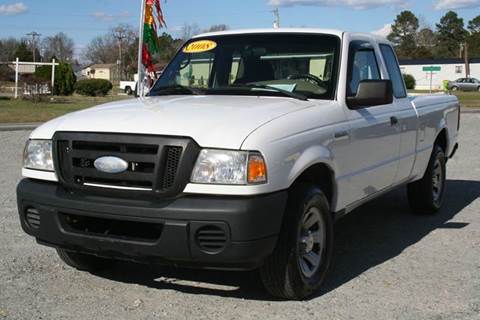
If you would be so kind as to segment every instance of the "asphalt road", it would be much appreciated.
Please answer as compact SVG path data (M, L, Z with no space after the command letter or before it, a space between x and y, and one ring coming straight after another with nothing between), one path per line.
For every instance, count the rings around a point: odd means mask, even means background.
M120 262L114 269L95 275L76 271L62 264L54 250L37 245L34 240L22 232L17 216L15 194L15 187L20 178L21 154L28 132L0 132L0 318L13 319L436 319L480 319L480 141L480 114L463 115L461 146L456 158L448 164L449 176L446 204L438 216L415 216L410 213L403 188L356 210L336 225L335 260L323 290L310 300L302 302L288 302L272 299L265 293L255 272L243 273L156 268Z

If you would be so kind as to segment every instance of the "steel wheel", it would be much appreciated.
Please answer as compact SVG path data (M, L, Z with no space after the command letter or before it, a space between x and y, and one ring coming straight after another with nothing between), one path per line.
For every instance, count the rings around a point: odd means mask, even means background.
M333 252L333 223L328 201L324 194L318 187L307 184L296 184L290 191L284 219L275 250L266 260L260 270L262 281L266 289L273 295L280 298L300 300L310 295L320 288L329 268Z
M409 204L416 213L427 214L433 214L439 211L443 203L446 186L446 177L447 171L446 166L446 157L443 149L437 145L434 148L434 149L426 171L423 178L420 180L410 183L407 188Z
M442 194L443 190L444 179L444 175L442 167L442 165L439 159L437 159L434 164L432 179L433 193L433 197L434 201L438 201Z
M298 260L302 274L307 278L311 278L318 270L322 263L322 258L326 244L326 238L325 223L319 210L314 207L312 207L304 214L298 241Z

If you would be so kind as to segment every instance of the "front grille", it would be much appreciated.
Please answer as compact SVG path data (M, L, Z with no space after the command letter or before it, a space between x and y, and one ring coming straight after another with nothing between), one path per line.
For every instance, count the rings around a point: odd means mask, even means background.
M58 132L54 138L54 151L56 155L55 164L60 176L61 182L67 187L84 191L104 189L109 189L114 192L142 193L157 196L172 196L181 192L187 184L199 151L199 147L192 139L179 137L148 136L140 135L89 133L76 133ZM107 173L97 170L94 165L95 160L102 157L115 157L124 160L128 165L127 170L121 173Z
M167 189L172 187L175 182L175 178L177 174L179 164L181 157L183 149L182 147L166 147L166 156L165 173L162 180L162 185L163 189Z
M130 241L155 242L162 236L163 224L159 223L152 223L129 221L113 220L105 218L101 218L77 215L65 213L59 213L59 220L65 230L72 233L92 235L97 237L114 238L121 240Z

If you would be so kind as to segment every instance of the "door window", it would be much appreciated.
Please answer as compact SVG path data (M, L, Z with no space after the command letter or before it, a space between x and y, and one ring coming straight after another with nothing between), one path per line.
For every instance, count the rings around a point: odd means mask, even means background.
M349 96L355 96L357 93L360 81L365 80L380 80L381 77L376 57L374 50L368 42L355 41L350 44L350 56L348 84Z
M403 77L399 68L398 62L394 52L391 46L382 44L380 46L383 57L385 61L389 76L393 86L394 96L397 98L404 98L407 96L405 87Z

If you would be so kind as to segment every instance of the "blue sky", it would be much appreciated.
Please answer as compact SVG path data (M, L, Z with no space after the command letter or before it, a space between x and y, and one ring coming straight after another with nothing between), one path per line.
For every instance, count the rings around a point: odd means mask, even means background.
M313 27L332 28L353 31L371 32L380 30L384 31L402 9L413 10L425 24L433 26L448 9L454 9L467 21L480 14L480 0L424 0L420 1L410 0L244 0L240 1L224 0L168 0L164 5L165 16L170 29L166 31L176 34L184 23L196 24L202 29L214 24L226 24L233 28L271 27L273 20L272 9L278 6L280 10L282 27ZM140 0L20 0L0 0L0 38L12 36L20 37L31 31L36 31L46 36L62 31L66 33L75 40L78 53L93 38L106 32L114 25L121 23L137 25L140 8Z

